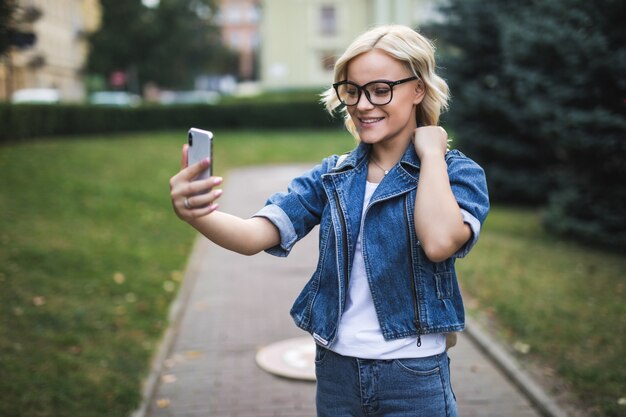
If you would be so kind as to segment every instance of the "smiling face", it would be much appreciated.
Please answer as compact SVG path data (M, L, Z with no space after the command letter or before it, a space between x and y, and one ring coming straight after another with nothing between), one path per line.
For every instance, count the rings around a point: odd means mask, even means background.
M370 144L388 144L400 142L408 143L414 130L417 126L416 117L416 106L423 100L424 92L421 81L414 80L393 87L393 98L390 103L382 106L375 106L371 104L363 93L357 105L348 107L348 112L356 128L362 142ZM354 58L347 64L347 79L361 86L375 80L397 81L413 76L409 69L400 61L377 49L373 49Z

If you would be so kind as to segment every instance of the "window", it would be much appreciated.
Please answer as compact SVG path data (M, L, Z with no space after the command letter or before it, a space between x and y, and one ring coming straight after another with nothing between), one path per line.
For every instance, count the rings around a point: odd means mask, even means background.
M226 7L224 11L225 23L230 24L238 24L242 22L243 18L243 15L240 4L232 4Z
M336 10L334 6L322 6L320 13L320 31L322 35L327 36L331 36L337 34L337 21Z
M247 21L250 23L256 23L260 22L261 18L261 13L260 6L259 6L255 4L250 4L247 13L248 14Z
M240 31L233 31L230 33L229 40L229 44L232 48L236 50L240 50L242 47L243 42L242 35Z

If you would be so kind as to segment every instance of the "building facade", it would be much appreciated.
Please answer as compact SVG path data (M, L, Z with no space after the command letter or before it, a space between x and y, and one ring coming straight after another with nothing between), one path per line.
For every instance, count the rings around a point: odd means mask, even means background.
M443 0L220 0L218 18L224 43L240 54L238 77L240 81L257 80L263 90L321 88L332 81L332 68L337 57L357 35L373 25L392 23L399 23L415 27L436 17L435 6ZM62 102L79 102L86 96L83 69L88 53L86 34L97 30L101 16L100 0L18 0L20 8L36 8L41 16L29 25L38 37L34 47L22 50L14 49L0 65L0 100L9 100L11 92L25 88L53 88L59 90Z
M238 74L235 74L240 81L248 81L258 79L258 54L260 46L261 4L260 0L221 0L219 6L219 12L217 21L221 29L223 43L232 50L237 52L239 56L239 69Z
M83 69L88 53L86 34L96 30L100 21L101 11L99 0L18 0L19 9L30 8L38 12L39 17L27 26L37 35L36 43L31 47L23 50L13 49L0 67L0 100L8 100L13 91L25 88L53 88L58 90L62 101L74 102L83 100L85 96Z
M262 5L263 16L261 30L261 69L260 76L262 87L269 90L284 89L318 88L329 84L332 80L332 70L335 60L339 56L358 34L375 25L395 23L416 27L423 23L437 18L436 5L441 1L433 0L265 0Z

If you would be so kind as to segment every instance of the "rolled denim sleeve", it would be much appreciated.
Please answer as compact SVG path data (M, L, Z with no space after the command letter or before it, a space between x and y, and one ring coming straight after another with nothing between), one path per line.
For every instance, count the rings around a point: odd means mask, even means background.
M457 252L454 257L461 258L467 255L478 240L482 226L486 218L490 208L487 185L484 170L476 163L458 151L454 150L449 152L446 159L448 164L448 173L452 191L461 210L464 222L468 224L471 230L472 234L470 238Z
M280 234L280 244L265 251L268 253L277 256L287 256L292 248L299 239L292 223L289 217L278 204L267 204L252 217L262 217L266 218L276 226Z
M281 240L277 246L267 249L267 253L277 256L287 256L295 244L309 233L314 227L320 223L321 216L327 201L326 195L322 185L321 175L325 173L338 157L334 156L326 159L319 165L307 172L296 178L290 183L287 191L274 194L267 200L266 205L253 217L264 217L274 224L279 231Z

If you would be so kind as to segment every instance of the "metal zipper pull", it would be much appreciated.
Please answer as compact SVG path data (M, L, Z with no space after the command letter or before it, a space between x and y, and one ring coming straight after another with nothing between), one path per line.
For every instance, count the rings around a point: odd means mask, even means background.
M414 322L415 325L417 330L417 346L418 348L421 347L421 327L420 323L418 319L415 319Z

